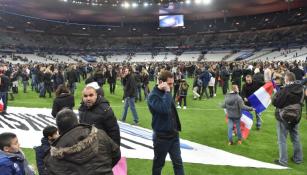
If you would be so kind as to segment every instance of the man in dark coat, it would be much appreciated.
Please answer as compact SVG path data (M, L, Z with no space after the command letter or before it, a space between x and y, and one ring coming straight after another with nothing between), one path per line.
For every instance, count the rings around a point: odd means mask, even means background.
M122 114L122 121L125 122L129 105L133 115L134 125L138 125L139 120L138 117L135 106L135 104L136 90L137 86L135 78L131 69L132 68L125 68L124 73L124 77L123 81L124 87L124 99L125 97L124 106L124 110Z
M95 126L79 124L76 114L70 109L64 109L57 114L56 122L60 135L60 137L51 144L50 153L45 156L44 161L48 174L53 175L113 175L112 169L120 159L120 150L118 145L102 130L97 129Z
M109 83L110 89L110 93L113 94L115 93L116 82L117 74L114 68L113 69L111 64L110 66L109 64L108 69L106 73L107 81Z
M248 102L248 97L252 95L255 92L262 86L255 81L253 81L253 79L251 75L247 75L245 78L245 83L242 88L241 95L244 101L245 105L252 107L251 106L251 105L249 101ZM259 130L261 126L262 122L261 121L260 114L257 114L256 112L256 121L257 119L256 126L257 130Z
M272 100L272 104L276 107L275 116L277 120L277 134L279 149L279 159L275 160L274 163L284 166L288 166L287 137L288 133L290 134L292 145L293 143L293 154L292 161L297 164L303 163L303 157L302 146L300 141L299 130L299 124L301 117L302 104L302 100L304 96L304 87L299 83L295 83L295 74L291 72L287 72L285 76L285 87L283 88L275 94ZM300 112L297 116L295 122L291 123L282 117L282 112L281 114L282 109L290 105L294 105L295 104L299 104ZM290 110L293 111L295 110Z
M93 125L99 129L100 129L104 130L113 141L119 145L120 145L120 135L119 126L117 122L116 118L111 107L110 107L109 103L104 97L100 96L97 95L97 91L93 87L89 86L83 89L83 99L81 103L81 105L79 109L79 119L80 123L84 123L86 124Z
M171 159L173 163L174 175L184 175L184 171L182 159L180 150L179 131L181 131L181 126L177 111L173 100L170 92L173 87L174 83L174 79L172 73L168 71L164 71L158 76L159 84L153 88L151 92L148 97L148 106L150 111L152 115L152 127L154 132L153 137L154 153L154 157L152 171L152 175L160 175L165 162L166 155L169 153Z

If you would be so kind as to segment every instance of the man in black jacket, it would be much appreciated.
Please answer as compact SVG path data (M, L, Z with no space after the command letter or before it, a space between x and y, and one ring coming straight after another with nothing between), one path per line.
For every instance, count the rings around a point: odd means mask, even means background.
M110 94L114 94L115 92L116 82L117 74L114 68L113 69L111 64L110 66L109 64L108 69L106 73L107 80L109 84L110 88Z
M241 95L246 105L251 107L251 105L249 101L248 102L248 97L250 96L261 87L261 85L255 81L253 81L253 79L251 75L247 75L245 78L245 83L242 88ZM256 121L257 119L256 126L256 127L258 131L261 127L261 121L260 114L257 114L256 112Z
M284 118L281 112L283 108L287 107L287 106L296 104L300 104L304 94L303 92L304 90L303 86L299 83L295 83L295 74L291 72L287 72L285 76L285 87L274 95L272 102L275 107L276 107L275 116L277 120L277 132L279 148L279 159L274 161L277 164L284 166L288 166L287 138L288 132L290 133L291 141L293 144L293 149L294 153L292 159L297 165L303 162L303 155L302 148L299 137L299 123L301 116L301 104L300 107L300 114L298 114L296 122L290 123Z
M125 122L128 110L129 105L130 107L130 108L132 112L134 120L134 125L138 125L139 120L138 117L135 107L135 101L137 84L136 83L135 78L132 72L131 68L125 68L124 73L123 86L124 84L124 96L125 100L124 105L124 110L122 114L122 121Z
M97 92L93 87L89 86L83 89L83 99L81 103L81 105L79 109L79 119L80 123L86 123L84 124L94 125L99 129L100 129L104 130L113 141L119 145L120 145L120 132L118 123L112 109L109 104L109 103L104 97L100 96L97 95Z
M120 150L118 145L102 130L98 129L94 126L82 124L79 124L77 117L71 109L64 109L57 114L56 122L60 135L60 137L51 144L50 152L45 156L44 161L48 174L53 175L113 175L112 169L120 159Z
M76 87L76 82L77 84L79 77L77 76L79 76L77 72L76 67L77 66L74 65L70 66L70 67L66 74L66 78L68 82L68 86L70 89L71 94L74 94Z
M8 98L7 99L8 95L9 87L10 82L8 77L5 75L4 74L4 69L2 66L0 69L0 97L3 103L3 109L1 113L4 114L6 114Z

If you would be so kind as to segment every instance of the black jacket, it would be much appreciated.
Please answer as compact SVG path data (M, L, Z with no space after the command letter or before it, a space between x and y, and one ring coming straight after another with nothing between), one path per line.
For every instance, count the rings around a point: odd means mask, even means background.
M124 89L124 95L125 99L127 97L136 97L136 92L137 84L133 74L129 74L123 79Z
M34 148L36 155L36 161L39 174L40 175L48 175L47 170L44 164L43 159L48 153L50 149L50 145L47 138L43 137L41 140L42 145Z
M115 70L115 69L110 70L112 71L112 76L111 73L108 69L108 71L106 73L107 80L109 84L114 83L116 82L117 74Z
M82 102L80 107L79 110L79 117L80 123L86 123L84 124L94 125L99 129L101 129L105 131L113 141L119 145L120 145L120 132L118 123L116 118L111 107L109 106L109 102L105 99L102 97L98 97L95 104L91 107L89 108Z
M74 70L71 70L66 73L66 77L69 84L71 84L77 82L78 82L78 75L77 71L73 69Z
M44 161L49 175L113 175L112 171L112 167L119 161L120 157L120 150L118 145L114 143L112 139L102 130L100 130L93 126L80 124L66 132L54 142L52 143L51 148L49 153L45 156Z
M61 95L60 93L60 96L55 98L53 103L52 112L53 113L51 113L53 117L56 117L56 114L62 109L66 107L70 109L74 109L73 108L75 105L74 100L74 96L66 93L62 93Z
M257 83L258 82L253 81L253 82L249 84L245 83L242 88L241 93L242 98L247 98L251 95L261 87L262 86ZM251 106L250 102L245 102L246 105Z
M275 94L272 100L272 104L277 108L275 109L281 109L289 105L296 104L300 103L300 101L302 97L304 89L303 85L302 85L298 83L294 83L286 86L279 91ZM278 111L279 110L276 110L275 115L276 119L280 121L281 121Z
M297 67L296 67L292 70L290 71L293 72L295 74L296 80L302 80L305 74L303 70L302 70Z
M10 81L8 77L4 75L3 74L0 78L1 79L0 82L1 80L0 88L0 92L8 92L9 90Z

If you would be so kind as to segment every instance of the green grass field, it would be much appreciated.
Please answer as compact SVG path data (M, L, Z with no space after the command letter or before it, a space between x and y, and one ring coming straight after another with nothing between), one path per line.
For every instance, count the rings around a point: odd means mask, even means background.
M179 110L179 113L182 126L181 138L220 149L237 154L265 162L272 163L274 159L278 158L278 149L276 133L276 122L273 114L273 107L270 107L262 116L263 122L263 126L260 131L256 131L254 127L250 133L249 138L241 145L227 146L227 129L224 112L219 106L224 97L221 94L221 88L218 88L218 94L214 99L198 101L192 100L192 93L190 88L188 93L187 110ZM219 166L184 163L185 173L188 175L195 175L218 174L223 175L240 174L257 175L261 174L296 175L307 175L307 163L297 165L289 161L290 170L276 170L249 168L241 168L226 166ZM38 98L38 95L30 90L26 93L22 93L22 87L20 86L19 94L15 96L15 101L9 101L9 106L30 107L44 107L51 108L53 99L51 98ZM128 159L128 175L147 175L151 174L152 161L148 160ZM104 89L106 98L110 101L112 107L118 119L120 119L123 108L122 99L122 88L118 82L116 89L116 95L109 95L109 86L106 84ZM151 116L147 108L147 104L143 101L136 104L137 111L140 119L140 126L151 129ZM306 119L302 119L300 126L301 141L303 145L304 157L307 157L307 124ZM75 109L77 109L81 100L81 91L85 84L81 83L75 93L76 105ZM27 157L31 164L35 165L35 155L32 149L23 149ZM167 175L173 174L171 162L167 162L162 174ZM288 146L289 158L292 154L292 146L289 138L288 140ZM131 112L128 112L127 122L132 124L132 119ZM192 80L188 80L190 85ZM154 85L151 82L151 87Z

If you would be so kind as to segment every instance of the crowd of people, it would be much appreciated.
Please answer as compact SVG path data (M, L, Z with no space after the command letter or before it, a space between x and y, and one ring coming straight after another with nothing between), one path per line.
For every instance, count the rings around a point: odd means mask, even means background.
M303 160L298 128L299 119L291 122L285 118L292 115L301 116L302 112L296 113L297 109L301 111L305 93L303 86L307 82L304 78L307 68L306 62L257 62L253 63L243 62L232 62L174 63L169 64L161 63L127 64L103 64L99 63L91 64L54 64L50 65L40 64L15 65L9 64L0 66L0 95L4 105L1 115L6 115L9 94L13 97L16 93L27 93L29 88L37 93L38 98L45 98L47 93L50 98L55 91L55 95L51 114L56 120L56 127L50 125L44 129L42 143L40 147L35 148L39 174L112 174L112 168L120 160L120 132L116 117L108 101L104 96L104 91L109 90L111 95L117 95L115 89L118 80L123 87L123 99L124 106L121 121L125 122L129 106L133 115L133 124L138 126L140 119L136 110L135 103L145 100L152 115L152 120L154 155L152 170L152 175L160 175L163 167L167 153L169 153L174 166L174 175L184 175L184 170L180 150L179 134L181 126L177 110L188 108L187 98L192 97L193 100L209 100L217 96L217 88L220 87L225 100L222 105L228 113L228 137L229 145L233 145L232 131L234 124L238 126L243 109L254 110L248 100L249 96L266 83L274 80L277 87L281 89L273 99L273 104L276 108L276 116L278 123L277 129L280 157L274 162L283 166L288 166L288 161L286 141L288 131L294 146L294 155L292 160L299 165ZM0 164L5 163L6 167L0 166L0 172L12 172L29 175L33 173L19 147L17 136L12 133L0 133ZM82 81L86 84L82 92L82 101L79 109L79 119L73 111L75 106L74 97L77 83ZM262 124L260 114L256 114L256 126L259 131ZM242 144L241 128L237 127L238 144ZM18 91L20 80L23 85L23 92ZM150 90L149 81L154 81L155 86ZM193 94L188 94L191 85ZM294 111L291 115L287 111ZM193 82L189 84L189 79ZM299 106L290 106L300 104Z

